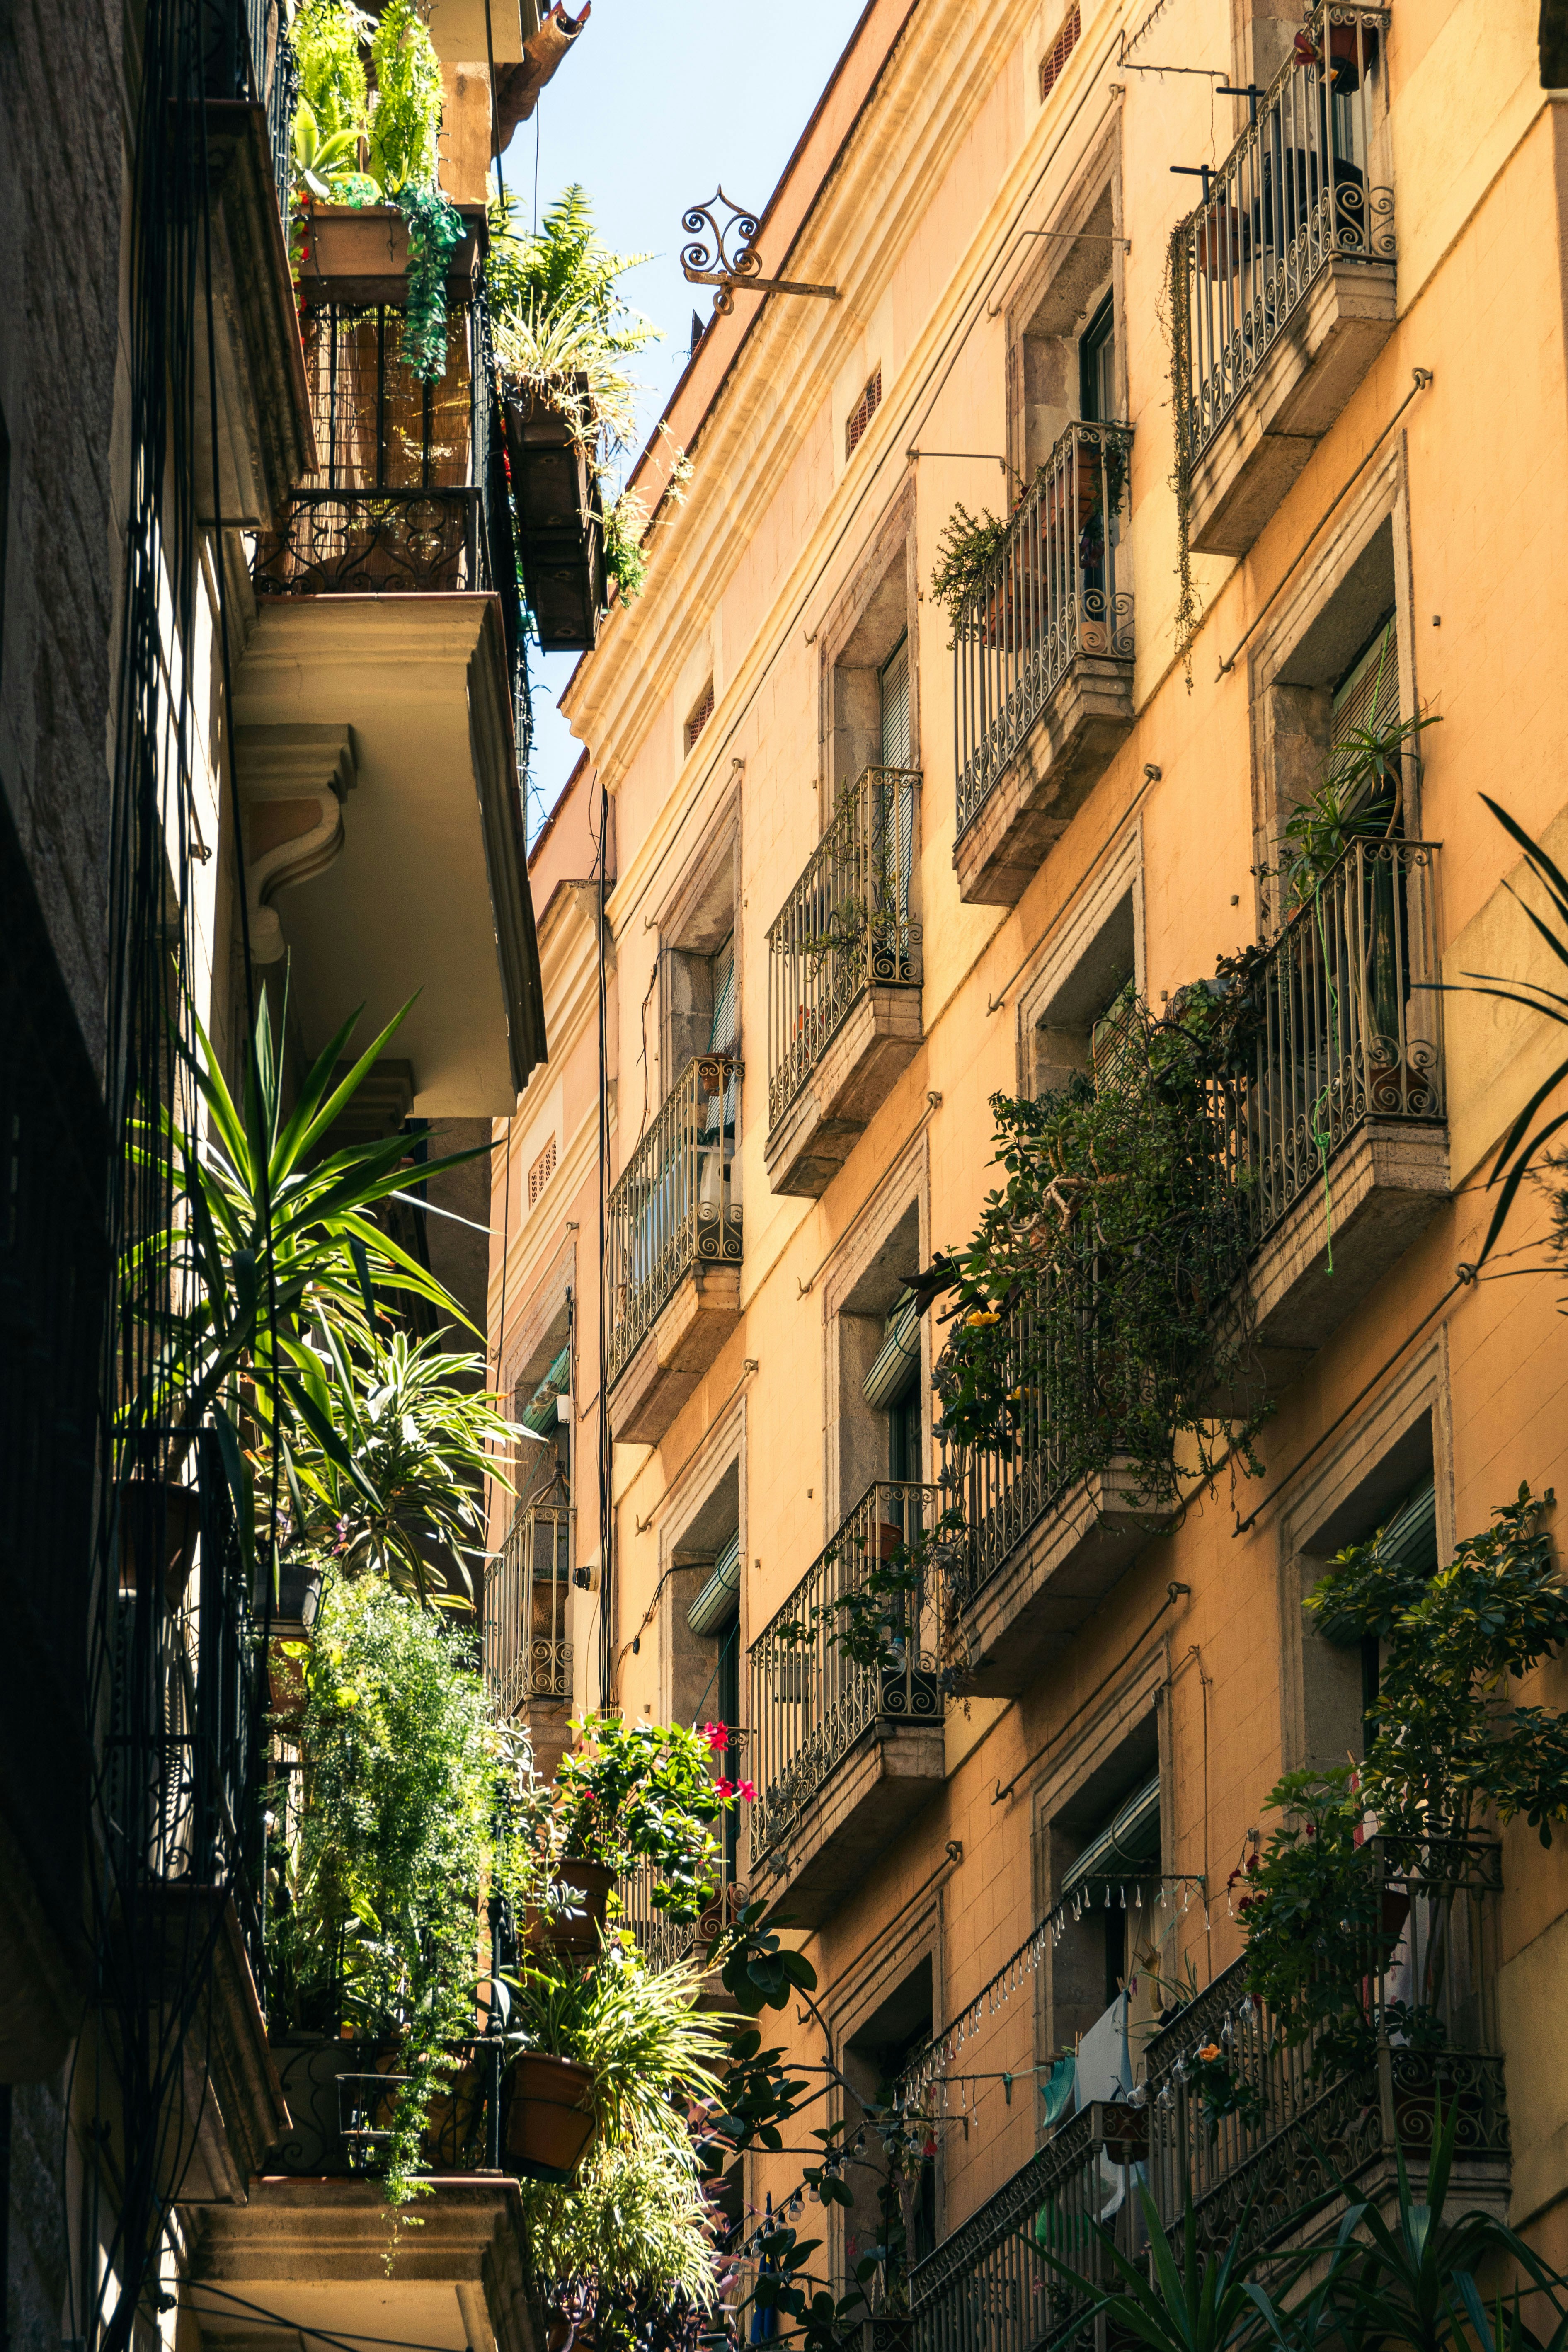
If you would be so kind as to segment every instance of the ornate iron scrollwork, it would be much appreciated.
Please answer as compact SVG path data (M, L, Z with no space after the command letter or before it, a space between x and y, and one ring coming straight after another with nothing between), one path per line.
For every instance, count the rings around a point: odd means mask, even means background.
M720 185L708 202L686 211L681 219L685 235L694 240L681 250L682 273L689 283L715 286L714 310L721 315L733 311L733 290L795 293L835 300L839 299L837 288L767 278L762 274L763 264L755 247L760 226L758 218L731 200ZM732 257L726 247L731 231L741 238ZM727 216L721 220L716 207L727 207Z

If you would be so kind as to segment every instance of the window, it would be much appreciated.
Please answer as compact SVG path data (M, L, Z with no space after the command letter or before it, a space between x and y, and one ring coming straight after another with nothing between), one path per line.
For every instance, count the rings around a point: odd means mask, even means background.
M713 681L710 679L686 722L684 732L685 750L688 755L692 751L713 711L715 697Z
M1080 416L1084 422L1101 423L1115 421L1118 406L1116 365L1114 293L1106 293L1079 340Z
M1041 59L1039 66L1039 98L1042 105L1047 98L1065 68L1067 61L1079 39L1081 27L1079 8L1076 5L1068 14L1055 40Z
M880 763L886 767L908 768L910 762L909 649L906 633L879 673L880 709Z
M1076 1076L1092 1078L1099 1087L1113 1086L1142 1046L1142 1031L1137 1004L1137 947L1134 896L1130 887L1086 925L1078 940L1063 940L1064 954L1024 993L1021 1071L1025 1090L1035 1099L1065 1089Z
M556 1165L557 1149L556 1138L552 1133L529 1170L527 1183L528 1207L531 1211L544 1192Z
M852 456L881 402L882 394L881 373L879 365L868 383L847 423L846 431L846 457Z
M871 1409L886 1413L888 1423L888 1476L896 1481L921 1481L922 1475L922 1428L921 1373L921 1324L915 1302L908 1287L901 1290L884 1323L882 1346L865 1376L862 1393Z

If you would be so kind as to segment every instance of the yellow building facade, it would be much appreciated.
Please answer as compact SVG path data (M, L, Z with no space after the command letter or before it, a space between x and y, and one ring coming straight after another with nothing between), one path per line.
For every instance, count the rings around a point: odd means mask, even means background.
M1542 904L1483 793L1560 856L1565 406L1563 106L1542 84L1530 11L1425 0L1293 14L1264 1L871 2L756 232L763 275L823 292L734 292L706 329L634 483L655 512L645 593L612 613L564 699L586 756L531 861L551 1043L496 1155L489 1329L502 1385L557 1435L552 1495L495 1496L492 1537L530 1633L494 1663L548 1755L574 1711L733 1726L745 1806L733 1876L776 1909L818 1972L820 2019L779 2023L799 2060L837 2069L812 2126L897 2084L923 2120L906 2195L918 2341L980 2342L963 2313L1012 2311L1010 2346L1049 2333L1008 2230L1133 2156L1168 2171L1193 2049L1247 2034L1230 1880L1281 1772L1360 1752L1366 1663L1317 1633L1300 1606L1331 1553L1394 1519L1442 1561L1518 1491L1563 1480L1564 1343L1542 1195L1528 1189L1477 1282L1498 1145L1559 1054L1545 1020L1457 987L1468 973L1548 977L1551 961L1514 896ZM1129 986L1157 1016L1217 960L1261 946L1289 1021L1268 1034L1251 1075L1246 1275L1265 1421L1257 1477L1235 1461L1163 1515L1104 1472L1060 1484L1047 1447L961 1461L932 1423L942 1308L909 1311L909 1281L967 1239L994 1185L992 1095L1037 1097L1101 1066ZM1561 1861L1516 1822L1475 1885L1465 2193L1563 2255L1568 2095L1547 2020L1568 1932ZM1287 918L1278 845L1346 728L1441 720L1403 739L1394 831ZM777 1636L831 1599L846 1559L875 1559L948 1507L963 1523L901 1673ZM1214 2212L1260 2181L1289 2205L1277 2153L1235 2119L1194 2138ZM1008 524L966 606L938 603L931 580L958 507ZM1385 2089L1377 2114L1314 2112L1371 2179L1422 2094ZM855 2202L820 2216L840 2276L877 2238L873 2173L850 2167ZM1385 999L1342 992L1384 887ZM743 2203L790 2202L803 2158L748 2158ZM683 499L660 499L678 447L692 463ZM1174 1984L1202 1996L1155 2042ZM1051 2111L1072 2053L1079 2111ZM1105 2125L1141 2084L1137 2129ZM1562 1701L1557 1664L1527 1695Z

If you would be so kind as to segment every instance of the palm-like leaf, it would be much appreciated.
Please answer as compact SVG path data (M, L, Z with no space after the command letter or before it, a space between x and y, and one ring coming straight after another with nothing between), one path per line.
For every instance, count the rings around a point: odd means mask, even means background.
M388 1338L373 1329L350 1341L328 1323L320 1330L321 1354L304 1348L295 1373L304 1429L289 1445L290 1499L296 1525L310 1540L331 1545L345 1573L376 1569L400 1588L428 1600L429 1553L443 1547L462 1561L483 1543L481 1482L487 1473L512 1491L490 1448L534 1433L503 1417L483 1387L485 1366L481 1356L441 1351L435 1338L413 1343L402 1330Z
M236 1103L205 1029L192 1014L196 1049L178 1048L207 1131L205 1144L177 1125L169 1108L140 1129L132 1147L141 1164L162 1171L173 1185L174 1211L169 1225L142 1238L127 1250L121 1271L132 1316L147 1337L147 1368L121 1406L122 1427L195 1426L212 1417L229 1433L226 1452L237 1463L233 1424L243 1382L246 1409L269 1442L284 1447L301 1428L353 1477L352 1463L312 1379L319 1361L305 1342L308 1329L331 1328L346 1336L368 1334L376 1313L375 1295L426 1301L446 1318L468 1322L447 1289L374 1221L372 1211L407 1183L408 1143L400 1133L319 1157L321 1145L408 1013L406 1004L337 1083L333 1076L359 1019L356 1013L329 1042L304 1080L291 1115L284 1116L282 1071L264 997L242 1101ZM487 1145L421 1165L422 1179L484 1154ZM249 1497L236 1495L245 1519Z
M1495 1244L1519 1190L1545 1146L1568 1122L1568 1112L1557 1113L1532 1136L1528 1132L1545 1101L1568 1076L1568 1059L1565 1055L1531 1096L1503 1139L1488 1188L1502 1188L1476 1263L1483 1263ZM1557 920L1554 928L1524 901L1506 878L1503 884L1557 961L1568 970L1568 879L1547 853L1508 812L1488 795L1481 795L1485 804L1524 853L1528 866L1547 897ZM1535 982L1514 981L1500 975L1468 973L1462 983L1429 982L1435 990L1487 995L1538 1013L1559 1025L1568 1027L1568 994Z

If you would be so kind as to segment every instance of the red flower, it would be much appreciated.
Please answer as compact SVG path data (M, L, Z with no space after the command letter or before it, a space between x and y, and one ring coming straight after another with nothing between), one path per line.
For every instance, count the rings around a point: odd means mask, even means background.
M733 1785L728 1779L721 1777L715 1784L715 1794L722 1801L727 1801L735 1792Z
M745 1803L753 1803L757 1798L754 1785L750 1780L740 1782L737 1791L740 1801Z
M703 1726L702 1735L711 1754L721 1754L727 1748L729 1736L727 1727L710 1722Z

